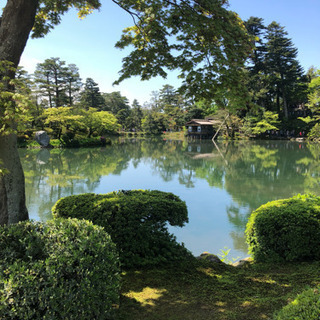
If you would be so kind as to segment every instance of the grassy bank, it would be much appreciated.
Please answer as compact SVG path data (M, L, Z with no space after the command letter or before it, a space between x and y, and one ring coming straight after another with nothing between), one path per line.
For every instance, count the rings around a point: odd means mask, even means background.
M116 313L116 319L151 319L190 320L201 319L228 320L273 319L273 314L291 301L308 286L313 287L320 284L319 268L320 262L278 265L260 264L251 264L245 267L235 267L223 264L215 264L205 261L197 261L172 267L130 271L123 274L122 287L120 306Z

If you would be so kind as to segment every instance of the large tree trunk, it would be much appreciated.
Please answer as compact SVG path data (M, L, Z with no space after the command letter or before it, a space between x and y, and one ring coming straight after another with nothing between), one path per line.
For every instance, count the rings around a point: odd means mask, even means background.
M20 221L28 219L28 214L25 202L25 187L24 176L16 144L16 136L13 134L9 135L0 136L0 156L4 166L9 172L3 175L0 181L0 189L1 191L0 206L0 224L9 224L16 223ZM6 203L2 202L6 201Z
M2 165L9 172L0 177L0 224L9 224L28 219L28 214L25 203L25 191L24 176L20 160L18 153L15 134L9 134L5 135L0 135L0 161ZM38 4L38 0L8 0L3 12L0 22L0 61L11 61L14 67L17 67L24 49L31 30L33 26ZM2 119L5 106L0 105L0 116ZM14 78L15 74L10 72L9 77ZM6 90L13 90L12 87L7 86ZM0 80L1 82L4 74L0 74Z

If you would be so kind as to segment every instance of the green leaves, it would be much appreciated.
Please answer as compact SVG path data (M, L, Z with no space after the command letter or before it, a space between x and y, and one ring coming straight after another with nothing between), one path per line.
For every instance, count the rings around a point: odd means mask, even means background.
M241 82L242 67L251 49L251 44L245 28L241 20L234 12L228 11L225 7L228 1L210 0L183 2L172 2L160 0L139 2L122 0L117 3L130 13L136 19L135 26L125 29L121 39L115 46L122 48L133 46L134 50L123 61L123 67L120 73L120 78L115 82L118 83L131 76L140 75L142 80L146 80L158 75L166 78L167 70L179 69L180 78L184 79L181 89L189 95L199 99L201 98L214 99L218 87L225 90L240 86Z
M57 25L61 22L61 17L72 7L78 10L78 14L79 18L83 18L94 10L99 9L101 4L99 0L66 0L62 1L56 0L40 0L38 6L37 14L35 18L35 21L32 32L32 37L35 38L43 37L53 29Z
M38 93L42 105L48 105L48 107L60 107L68 105L70 106L74 104L75 96L79 92L82 85L78 69L73 63L66 66L65 61L61 61L60 58L51 58L46 60L42 63L38 63L34 75L34 82L37 88Z
M32 108L33 104L29 98L29 97L22 93L25 86L23 82L18 79L10 79L9 74L13 73L17 70L12 67L13 63L6 61L0 61L0 74L2 75L0 83L0 135L7 134L15 133L23 128L25 124L27 111ZM14 87L18 87L20 89L18 93L14 91Z
M312 76L311 83L310 81L309 85L308 104L307 104L310 109L311 109L313 113L318 114L320 113L320 69L317 69Z
M247 242L249 246L249 250L255 260L260 261L278 262L281 261L294 261L315 260L319 259L320 234L319 230L320 224L320 198L312 195L298 195L289 199L273 201L261 206L251 214L246 228Z
M107 233L101 228L87 221L57 219L44 224L37 222L27 222L0 228L0 319L106 319L107 319L113 303L117 303L119 296L119 262L115 247Z
M113 133L117 131L120 127L115 116L110 113L106 111L98 111L94 108L89 108L89 110L82 110L80 111L82 122L88 130L88 136L90 137L93 132L95 131L100 134L107 133Z
M75 196L66 197L59 200L52 209L53 217L76 217L80 219L87 219L92 221L96 224L104 227L116 244L119 251L122 264L127 267L154 265L180 260L189 256L188 252L184 247L177 243L175 237L167 231L167 224L181 227L188 221L187 210L185 203L172 193L168 193L155 190L151 191L147 190L124 190L122 191L109 193L104 195L86 194Z
M259 134L264 133L269 130L276 130L280 129L276 126L279 124L278 116L280 116L276 113L269 111L264 111L262 117L262 119L256 123L254 127L252 129L252 133L255 134Z

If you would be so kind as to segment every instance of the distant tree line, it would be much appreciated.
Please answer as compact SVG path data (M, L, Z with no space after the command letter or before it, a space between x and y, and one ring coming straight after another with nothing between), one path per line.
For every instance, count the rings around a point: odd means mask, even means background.
M284 135L288 132L310 132L310 137L319 138L320 130L318 123L320 116L320 71L313 66L305 73L297 58L297 51L284 28L274 21L266 27L262 18L251 17L244 23L252 40L254 48L243 71L249 98L245 100L240 97L243 92L220 92L215 88L217 93L212 100L195 99L182 93L169 84L165 85L158 91L153 91L149 102L142 106L135 99L130 106L129 100L118 91L109 93L100 92L98 84L91 78L87 78L83 84L76 64L67 64L59 58L50 58L37 65L34 73L31 77L21 68L16 77L23 83L18 89L32 98L33 106L26 117L26 122L32 127L44 127L59 128L57 135L59 138L63 127L85 133L90 137L94 133L111 133L119 130L128 131L143 131L154 135L166 131L178 131L183 129L185 123L195 118L214 117L224 123L222 130L230 138L238 135L255 136L271 132L280 132Z
M54 129L56 137L61 138L62 128L79 132L87 132L89 137L94 133L100 133L104 132L111 133L119 130L128 131L144 131L154 135L166 130L179 131L189 119L195 116L204 117L203 110L194 106L191 101L181 94L172 86L166 85L159 91L153 91L150 102L142 107L135 98L130 106L129 100L118 91L107 93L101 92L97 83L91 78L87 78L83 84L81 80L78 67L73 64L67 64L59 58L50 58L41 63L37 64L34 74L30 76L24 69L19 69L17 76L21 85L17 88L22 93L27 94L32 101L32 106L29 110L25 123L32 128L41 128L48 127Z

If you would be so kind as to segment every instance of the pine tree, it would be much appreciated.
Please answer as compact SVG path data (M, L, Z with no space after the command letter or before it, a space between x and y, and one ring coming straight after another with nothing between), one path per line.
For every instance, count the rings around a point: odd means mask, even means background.
M105 102L99 88L97 83L91 78L87 78L84 86L84 90L81 93L80 102L83 108L87 110L91 107L91 108L95 108L98 110L102 110L105 104Z
M68 98L68 102L69 106L73 106L76 101L77 100L79 91L81 90L82 84L80 76L78 67L74 64L69 64L66 70L65 75L65 79L66 91Z
M250 62L249 69L253 74L257 74L264 70L265 59L266 47L263 41L264 33L266 29L263 23L263 19L256 17L250 17L245 23L246 28L249 34L252 38L252 42L254 46L253 52L250 56L249 60Z
M65 61L61 61L60 58L51 58L47 59L42 63L37 64L35 73L34 74L34 81L37 83L40 95L48 100L48 105L50 108L55 107L59 107L67 105L66 84L65 77L67 68L65 66Z
M303 70L297 59L297 50L294 46L285 29L276 22L272 22L267 29L266 39L267 41L266 46L267 50L266 55L266 69L270 79L270 86L275 88L273 94L276 101L277 110L279 114L283 112L285 118L288 119L288 103L293 102L292 95L299 88L299 84L303 77Z

